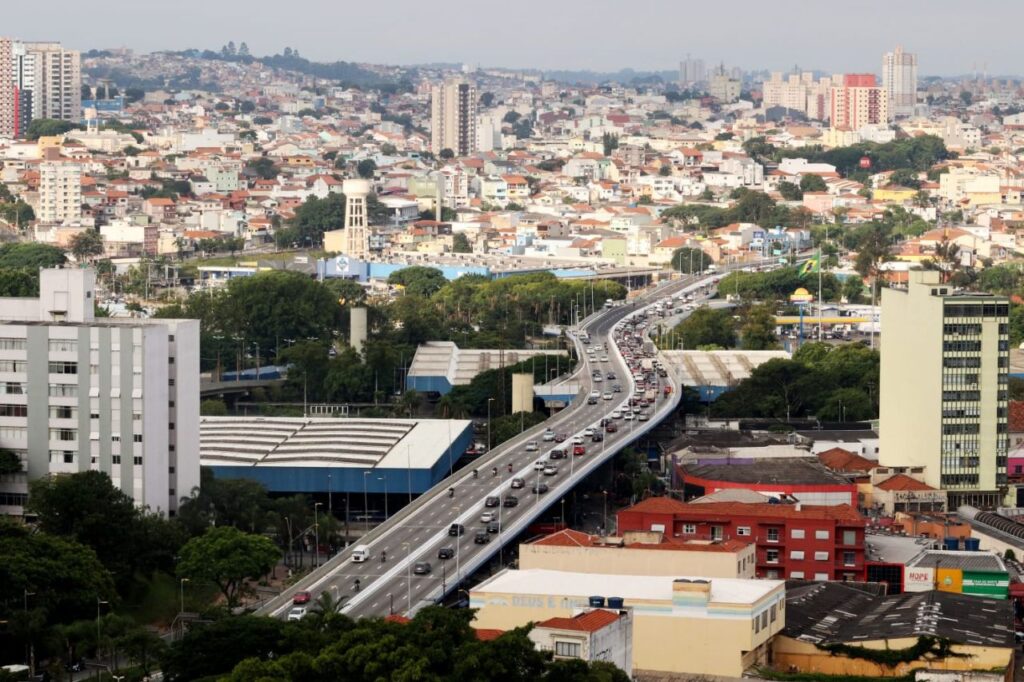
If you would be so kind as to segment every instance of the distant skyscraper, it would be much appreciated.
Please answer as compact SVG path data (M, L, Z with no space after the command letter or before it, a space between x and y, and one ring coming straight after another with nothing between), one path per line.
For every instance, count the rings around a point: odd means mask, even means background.
M680 62L679 85L683 87L687 87L707 80L707 75L704 61L700 59L693 59L688 54L686 59Z
M917 79L917 55L903 52L902 47L897 46L893 52L886 53L883 57L882 72L882 86L888 94L890 116L908 116L913 114L916 101Z
M7 76L0 76L0 138L12 138L16 134L18 106L16 86L13 79L9 77L13 69L13 42L6 38L0 38L0 75L7 74Z
M465 78L455 77L447 79L443 83L432 88L431 148L435 156L445 149L450 149L457 157L470 154L477 150L477 91L475 85Z
M833 128L849 130L856 130L867 125L883 125L889 121L888 97L884 89L877 86L876 77L872 74L845 74L842 86L831 87L830 114L830 123Z

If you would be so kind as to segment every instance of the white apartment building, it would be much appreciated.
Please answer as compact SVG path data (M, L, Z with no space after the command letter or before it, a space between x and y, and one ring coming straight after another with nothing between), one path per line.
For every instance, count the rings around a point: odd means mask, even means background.
M431 150L437 156L445 149L449 149L457 156L464 156L476 152L477 138L477 90L473 83L463 77L453 77L432 88L431 115Z
M95 271L88 269L49 269L40 271L40 298L0 298L0 448L15 452L24 462L25 474L0 480L0 510L17 514L26 501L27 482L49 475L97 470L107 473L115 484L137 503L159 513L174 515L179 501L199 485L199 322L192 320L94 318Z
M1008 437L1008 374L1009 370L1008 301L1007 297L959 291L941 281L940 271L911 270L907 289L882 289L882 323L880 391L880 463L885 466L924 467L924 482L947 492L950 510L965 504L988 509L1000 505L1007 478Z
M39 202L37 216L40 222L46 224L68 224L82 221L82 169L79 164L61 161L49 161L40 164Z
M804 113L811 119L823 120L829 117L829 100L831 87L842 85L842 76L825 77L815 81L812 72L788 75L785 79L780 71L771 74L771 78L762 84L764 107L783 107Z
M903 47L897 46L893 52L885 53L883 57L882 70L882 87L886 90L889 103L889 117L908 116L913 115L916 102L917 80L917 55L903 52Z
M43 42L25 43L21 46L23 78L31 84L33 119L44 118L78 121L82 118L81 101L81 76L80 55L78 51L64 49L59 43Z

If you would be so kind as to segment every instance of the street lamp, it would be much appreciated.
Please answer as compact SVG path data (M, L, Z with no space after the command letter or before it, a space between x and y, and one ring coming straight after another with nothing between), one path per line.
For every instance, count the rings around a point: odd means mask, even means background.
M412 571L410 557L411 551L411 544L405 541L402 545L406 552L407 572L407 616L411 611L411 579Z
M460 534L456 534L456 548L455 553L457 572L456 579L458 585L461 581L460 558L461 536ZM462 510L462 506L457 506L452 508L455 513L455 520L457 522Z
M385 522L389 516L388 509L388 497L387 476L378 476L376 480L383 481L384 485L384 489L385 515Z
M369 518L367 484L367 478L371 472L369 471L363 471L364 497L364 526L365 528L364 533L369 534Z
M491 403L495 400L493 397L489 397L487 401L487 451L489 452L492 445L491 436Z
M189 582L189 578L180 578L180 605L179 618L181 618L184 612L184 583Z
M318 508L324 503L320 502L314 502L314 517L315 539L315 566L319 568L319 529Z
M97 630L96 657L98 662L100 655L101 623L100 619L101 615L101 605L109 605L109 601L100 599L99 597L96 598L97 604L96 628Z

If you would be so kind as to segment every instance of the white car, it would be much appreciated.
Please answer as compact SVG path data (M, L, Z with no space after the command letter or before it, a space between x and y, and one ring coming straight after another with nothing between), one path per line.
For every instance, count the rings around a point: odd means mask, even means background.
M595 390L590 393L589 397L595 399L599 399L601 395L600 391Z
M480 518L480 523L489 523L496 520L497 516L494 512L486 511L488 512L483 512Z
M594 432L594 428L592 427L588 427L584 430L583 435L583 437L586 438L592 437Z
M621 419L622 417L622 413L620 410L616 409L611 414L611 418L614 419Z
M303 606L295 606L288 612L287 619L289 621L298 621L305 617L307 613L307 608Z
M531 441L526 442L525 450L528 452L535 452L539 450L539 446L537 441Z
M608 356L606 355L602 355L600 358L600 362L608 362L609 360Z
M578 435L573 437L572 442L572 443L577 445L584 444L584 438Z
M632 411L626 412L624 416L623 415L623 419L627 421L633 421L635 417Z
M544 460L537 460L534 464L533 468L535 469L533 470L539 471L543 470L547 464Z
M611 392L605 392L602 397L603 400L612 400L613 396Z
M548 430L543 433L542 440L546 442L554 441L555 436L555 432L551 430Z
M593 382L598 383L603 382L603 378L600 374L593 376Z
M556 467L548 465L543 470L543 474L546 476L552 476L557 475L558 471Z

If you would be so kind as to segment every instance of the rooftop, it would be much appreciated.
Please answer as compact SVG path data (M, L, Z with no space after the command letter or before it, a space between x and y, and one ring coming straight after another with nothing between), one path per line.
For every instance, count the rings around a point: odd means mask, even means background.
M849 505L765 504L755 504L735 502L713 502L698 504L685 504L679 514L685 518L692 518L718 516L726 518L747 516L771 518L832 520L862 525L866 522L856 509ZM628 508L623 511L630 511L635 508Z
M749 377L754 368L772 359L787 359L791 356L784 351L717 350L713 351L685 350L670 350L664 352L664 356L684 385L695 387L706 386L731 386Z
M470 594L497 593L515 595L557 595L586 599L593 595L616 596L628 600L672 601L674 577L637 575L630 576L589 573L563 572L544 569L529 569L525 570L505 570L479 584ZM710 602L752 605L783 586L783 581L767 580L685 577L692 580L700 579L709 581L711 585Z
M534 357L542 358L546 355L555 355L566 356L567 352L563 350L481 349L460 349L455 343L446 341L430 341L418 347L409 369L409 377L430 377L441 376L446 377L452 386L469 384L474 377L487 370L510 366Z
M832 470L847 473L858 474L865 473L878 466L877 462L863 457L857 454L838 447L834 447L819 453L817 457L822 464Z
M634 541L634 534L627 533L622 536L614 536L608 537L593 535L570 529L565 529L537 539L529 544L543 546L613 548L625 548L641 550L657 550L705 552L721 552L730 553L740 551L749 544L736 539L717 541L695 540L682 540L661 536L660 542L648 542Z
M1006 572L1007 568L1002 558L992 553L977 551L925 550L905 564L909 567L958 568L963 570L989 572Z
M601 609L590 610L568 618L562 617L556 617L537 623L535 627L562 630L568 630L582 632L596 632L617 621L620 617L619 612Z
M710 480L752 484L808 484L849 486L850 482L846 477L829 470L813 457L749 458L732 458L728 456L721 458L699 459L695 462L685 462L678 464L686 476Z

